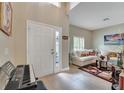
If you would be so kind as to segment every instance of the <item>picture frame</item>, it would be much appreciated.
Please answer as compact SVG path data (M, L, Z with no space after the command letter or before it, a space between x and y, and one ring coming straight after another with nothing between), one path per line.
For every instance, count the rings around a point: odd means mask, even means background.
M12 7L10 2L1 2L0 5L0 30L6 34L6 35L10 36L12 31Z
M114 34L108 35L104 35L104 45L124 45L124 33L119 33L121 34Z

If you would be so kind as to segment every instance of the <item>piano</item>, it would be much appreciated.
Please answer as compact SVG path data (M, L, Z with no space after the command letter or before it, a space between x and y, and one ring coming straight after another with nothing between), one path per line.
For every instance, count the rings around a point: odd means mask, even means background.
M40 90L43 89L41 90L46 90L46 88L43 83L42 81L38 81L36 77L35 76L33 68L33 66L28 64L26 65L18 65L17 67L13 67L15 66L10 62L6 62L1 68L1 69L9 78L9 80L4 89L7 90L31 90L29 89L34 90L38 90L36 89Z

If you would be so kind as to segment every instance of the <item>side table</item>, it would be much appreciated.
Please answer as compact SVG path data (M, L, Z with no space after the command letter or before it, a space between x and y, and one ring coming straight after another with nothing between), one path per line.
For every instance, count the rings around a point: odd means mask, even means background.
M107 67L108 65L106 60L99 60L99 63L100 69L104 70L103 69L107 70Z

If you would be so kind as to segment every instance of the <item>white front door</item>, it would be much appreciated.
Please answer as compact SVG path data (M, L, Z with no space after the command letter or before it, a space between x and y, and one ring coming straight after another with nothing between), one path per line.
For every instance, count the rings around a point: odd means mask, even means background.
M51 74L54 72L54 65L55 53L54 55L55 49L55 33L57 32L53 31L54 29L46 25L43 25L35 23L29 22L28 25L27 32L28 30L27 37L27 41L28 45L27 47L28 51L26 52L28 52L27 59L28 63L33 65L35 74L37 77L41 77L46 75Z

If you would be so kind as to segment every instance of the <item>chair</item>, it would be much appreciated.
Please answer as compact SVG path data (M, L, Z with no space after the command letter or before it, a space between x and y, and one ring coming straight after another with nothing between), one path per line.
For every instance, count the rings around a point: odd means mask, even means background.
M109 58L110 57L106 56L101 55L98 59L97 64L98 68L102 70L107 70L108 68L108 64Z

